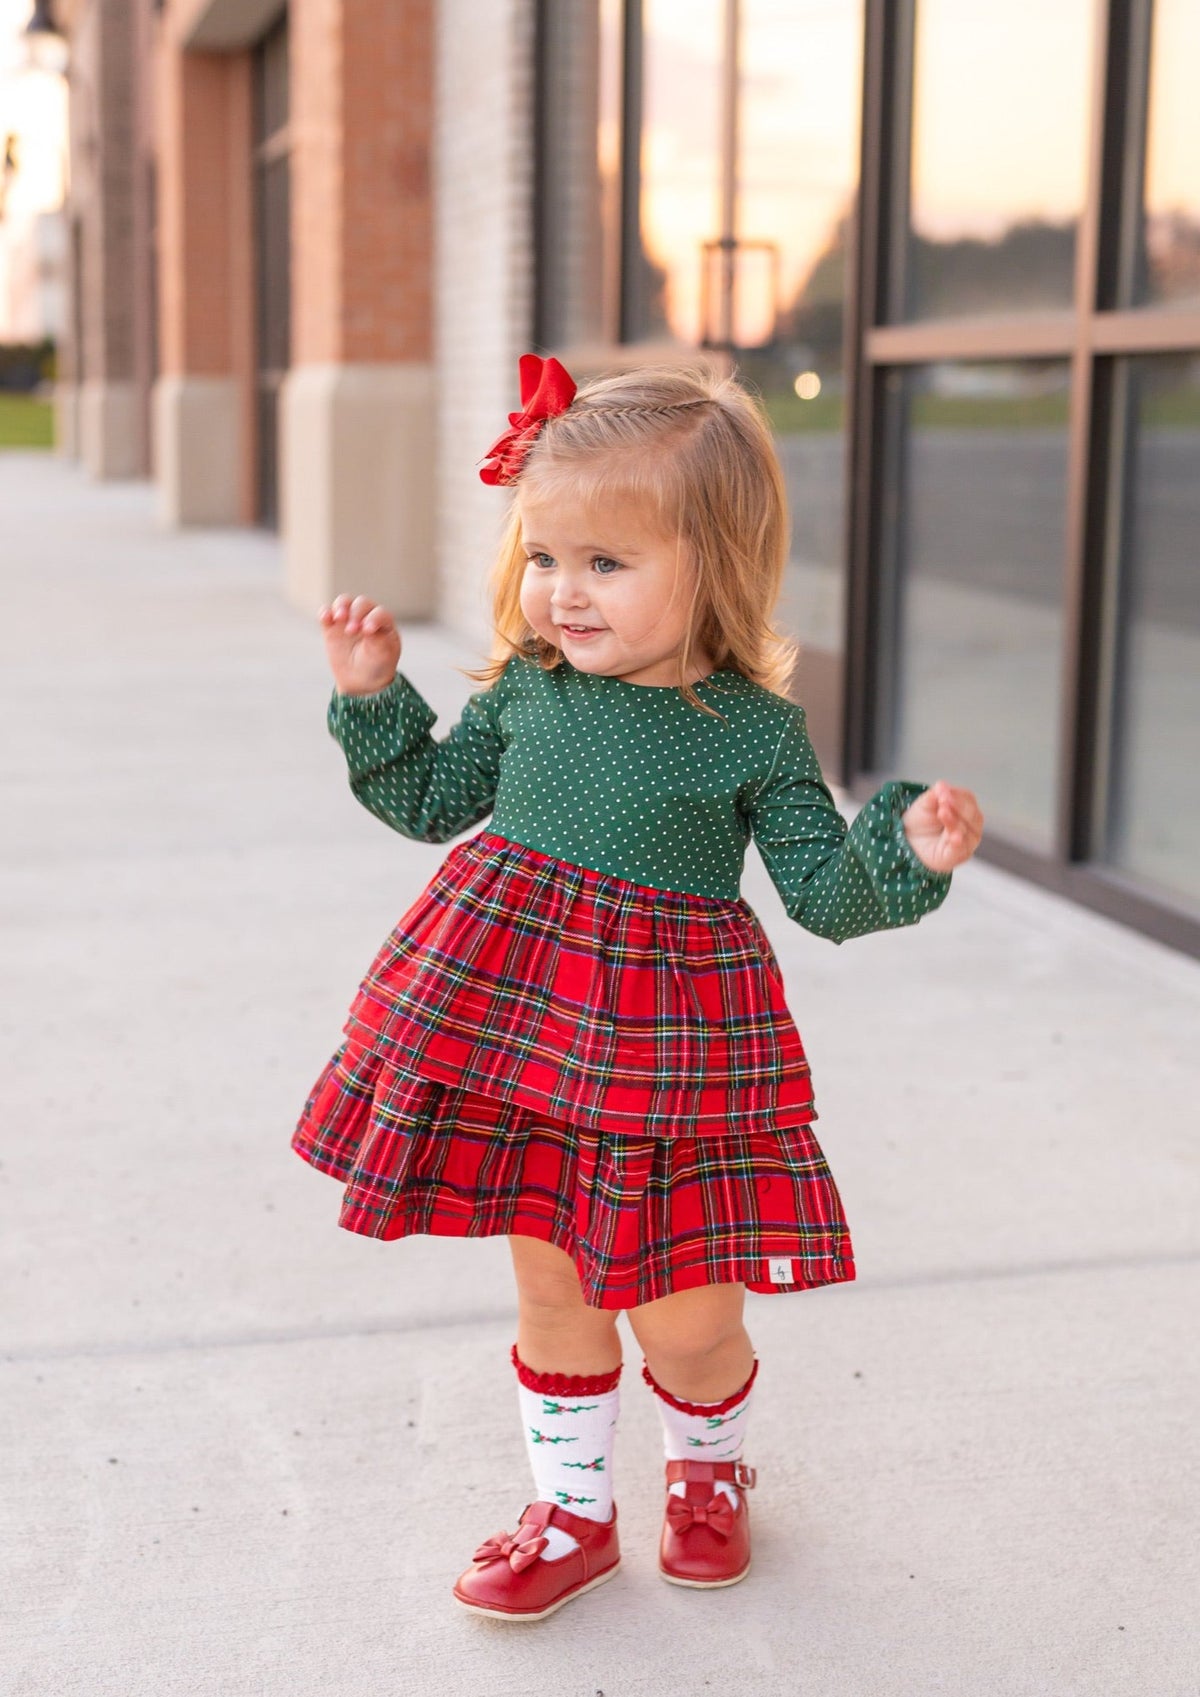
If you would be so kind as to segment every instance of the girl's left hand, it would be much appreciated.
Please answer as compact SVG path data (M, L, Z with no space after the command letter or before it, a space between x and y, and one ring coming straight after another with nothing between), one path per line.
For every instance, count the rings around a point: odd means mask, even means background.
M974 853L982 837L983 816L975 796L971 791L938 780L919 795L901 817L909 844L920 860L932 871L946 872L968 860Z

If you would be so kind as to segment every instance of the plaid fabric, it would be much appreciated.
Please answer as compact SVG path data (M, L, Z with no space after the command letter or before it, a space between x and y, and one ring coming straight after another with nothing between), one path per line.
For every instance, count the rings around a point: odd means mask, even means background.
M397 1067L511 1102L596 1132L670 1138L775 1130L816 1119L809 1065L784 996L782 973L766 933L748 903L644 886L560 860L487 831L456 845L377 954L351 1007L343 1035L374 1047Z
M589 1306L627 1309L687 1288L731 1280L763 1292L798 1290L855 1278L853 1253L837 1189L810 1127L701 1138L648 1139L580 1129L523 1107L403 1071L363 1044L350 1039L328 1062L313 1088L291 1141L298 1155L345 1184L338 1224L352 1231L387 1240L415 1234L473 1237L515 1233L548 1241L572 1256Z

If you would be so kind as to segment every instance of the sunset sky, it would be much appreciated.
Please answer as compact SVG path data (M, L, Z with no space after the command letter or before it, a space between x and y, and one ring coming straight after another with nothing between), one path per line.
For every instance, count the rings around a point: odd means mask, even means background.
M1060 219L1076 211L1083 190L1090 102L1093 0L1007 0L1003 8L988 7L985 22L978 6L958 0L919 0L913 164L914 212L923 232L937 237L994 233L1019 212ZM1200 102L1196 98L1196 70L1200 63L1200 0L1156 0L1153 44L1151 128L1147 199L1155 210L1173 206L1200 212Z

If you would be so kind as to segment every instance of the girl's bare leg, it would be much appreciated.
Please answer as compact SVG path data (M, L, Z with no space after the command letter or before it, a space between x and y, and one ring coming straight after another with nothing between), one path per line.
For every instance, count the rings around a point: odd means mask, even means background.
M617 1311L591 1308L584 1301L574 1263L563 1251L538 1239L512 1234L508 1236L518 1291L517 1351L522 1362L535 1373L562 1373L572 1375L610 1374L622 1363L621 1345L616 1326Z
M745 1288L743 1284L721 1283L678 1292L629 1311L629 1321L654 1379L671 1395L688 1402L716 1403L738 1391L751 1376L755 1354L743 1322Z

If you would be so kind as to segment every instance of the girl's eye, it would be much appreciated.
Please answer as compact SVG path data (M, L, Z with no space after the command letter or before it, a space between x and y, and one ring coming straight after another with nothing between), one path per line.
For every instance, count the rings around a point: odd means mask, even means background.
M623 569L622 563L605 556L595 556L591 563L597 569L598 575L609 576ZM546 553L540 552L528 556L529 562L540 568L551 567L556 563L553 557Z

